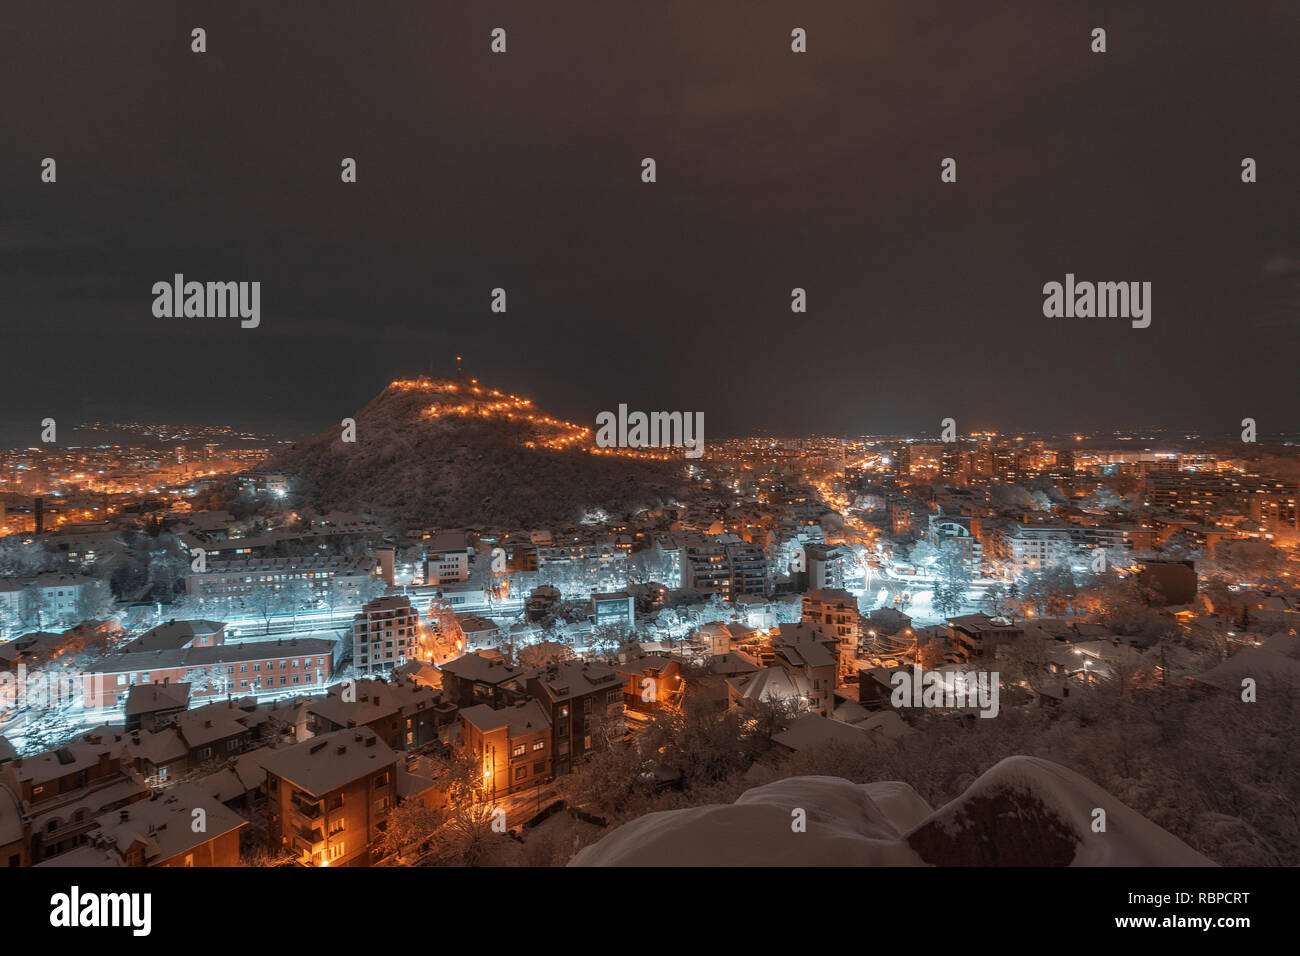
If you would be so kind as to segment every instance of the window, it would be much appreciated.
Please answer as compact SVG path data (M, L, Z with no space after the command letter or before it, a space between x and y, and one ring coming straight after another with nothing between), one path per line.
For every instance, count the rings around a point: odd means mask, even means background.
M521 743L515 746L512 750L511 757L522 757L526 752L526 745Z
M534 774L540 774L544 772L545 768L545 761L538 761L533 763L533 770Z
M544 749L545 745L545 738L539 738L533 742L532 749L534 751L538 751Z
M345 821L343 817L338 817L330 822L328 832L328 836L332 836L343 831L345 827Z
M388 773L384 772L376 776L374 782L374 786L377 788L387 786L389 780Z
M340 842L335 844L330 845L327 850L327 859L332 860L339 858L344 852L344 844Z

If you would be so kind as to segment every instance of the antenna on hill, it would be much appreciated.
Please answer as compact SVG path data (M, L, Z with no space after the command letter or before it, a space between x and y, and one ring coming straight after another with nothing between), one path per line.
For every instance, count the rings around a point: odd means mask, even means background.
M459 355L456 356L457 374L458 379L464 377L462 369L462 357Z

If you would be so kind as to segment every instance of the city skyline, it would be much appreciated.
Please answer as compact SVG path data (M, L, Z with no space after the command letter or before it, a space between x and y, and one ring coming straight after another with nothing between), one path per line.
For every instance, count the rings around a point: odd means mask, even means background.
M1279 885L1300 861L1300 378L1300 5L1294 0L1201 3L699 0L439 3L387 0L15 3L0 33L0 309L0 869L16 871L12 930L83 930L191 949L273 939L334 880L393 910L355 920L370 943L399 945L447 922L441 909L403 903L415 886L535 912L541 885L570 889L581 945L637 933L644 919L607 904L615 869L774 871L767 897L790 897L820 868L862 868L956 926L972 923L972 871L997 870L1016 937L1048 940L1158 928L1217 933L1275 925ZM743 914L762 898L754 872L720 902ZM189 938L213 899L223 908L198 943ZM824 928L837 911L814 905L800 928ZM713 920L733 937L754 918Z

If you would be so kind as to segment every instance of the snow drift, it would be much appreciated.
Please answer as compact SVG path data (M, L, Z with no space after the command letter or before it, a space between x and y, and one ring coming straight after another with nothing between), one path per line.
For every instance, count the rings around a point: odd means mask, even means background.
M818 776L789 778L746 791L735 803L653 813L624 825L578 853L570 866L855 866L944 865L1209 866L1212 862L1078 774L1046 760L1014 756L1000 762L975 781L962 795L934 812L908 784L893 782L855 784L839 778ZM1093 832L1094 810L1105 810L1105 832ZM800 809L806 814L806 832L795 832Z

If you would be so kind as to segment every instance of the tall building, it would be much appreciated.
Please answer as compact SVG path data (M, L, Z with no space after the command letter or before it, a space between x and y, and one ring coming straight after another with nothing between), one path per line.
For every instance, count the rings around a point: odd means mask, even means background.
M896 468L896 473L901 477L906 477L911 475L911 449L909 444L902 444L895 451L894 456Z
M834 634L840 645L840 659L848 665L855 667L861 648L864 631L857 600L850 592L838 589L827 588L807 591L802 597L801 620L805 623L822 625L824 633Z
M682 586L708 593L716 593L727 599L740 594L766 594L770 586L770 570L768 560L762 549L754 544L742 541L709 541L686 547L682 560Z
M821 543L810 543L804 546L805 567L807 574L808 588L814 590L825 588L842 588L845 582L846 572L851 564L851 551L840 546Z
M998 447L993 450L993 476L996 481L1007 483L1013 483L1018 479L1017 455L1016 450L1006 441L1000 443Z
M961 448L958 442L949 442L942 446L940 466L940 477L946 480L955 479L962 473L961 460Z
M399 595L378 598L368 603L354 618L352 636L354 664L361 673L371 673L396 667L417 656L419 641L419 615L407 597Z

